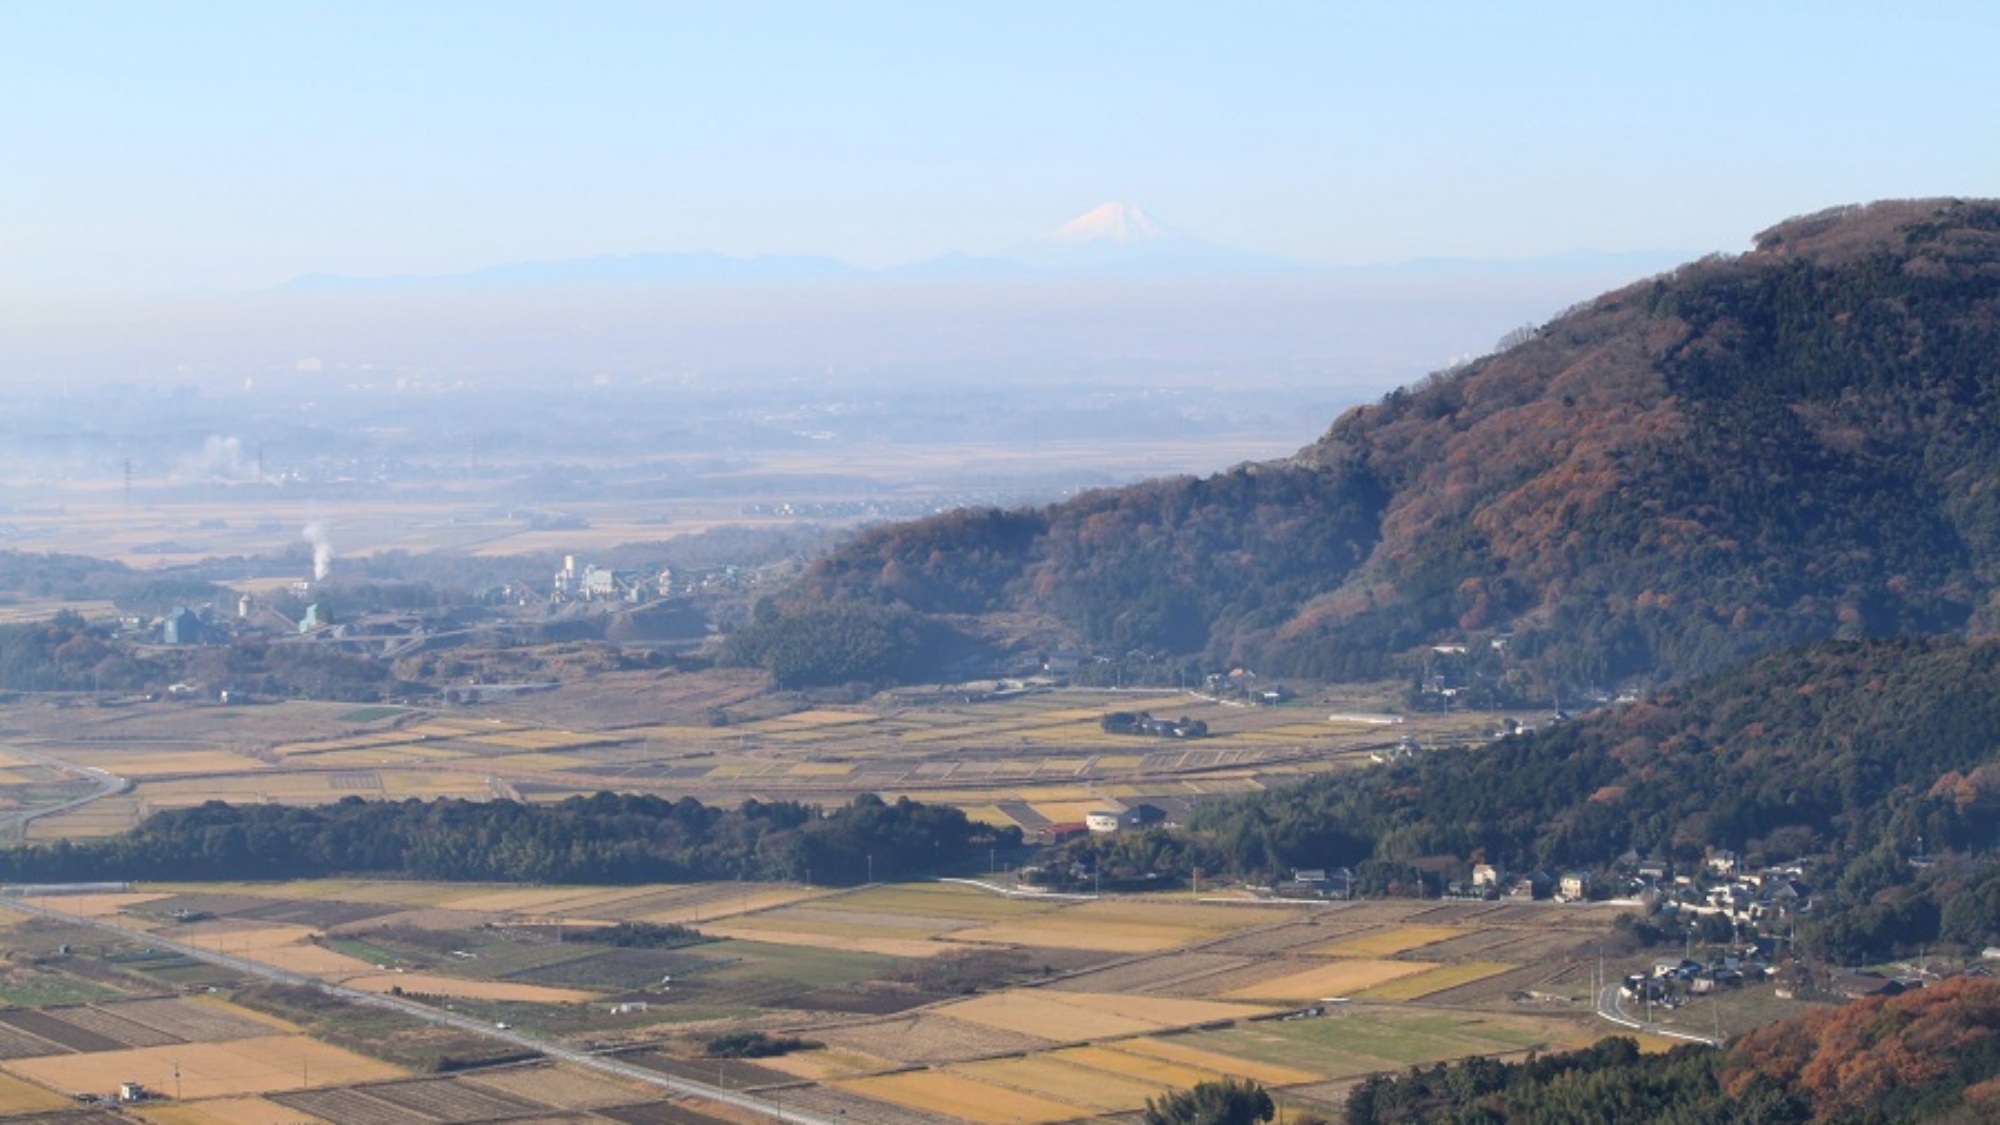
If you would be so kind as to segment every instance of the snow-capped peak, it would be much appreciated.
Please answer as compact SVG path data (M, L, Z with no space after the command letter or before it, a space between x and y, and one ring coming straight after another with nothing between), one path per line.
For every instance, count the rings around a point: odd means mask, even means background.
M1158 241L1172 237L1173 233L1156 222L1139 206L1118 202L1108 202L1034 239L1036 243L1066 246L1077 246L1100 243L1127 244Z

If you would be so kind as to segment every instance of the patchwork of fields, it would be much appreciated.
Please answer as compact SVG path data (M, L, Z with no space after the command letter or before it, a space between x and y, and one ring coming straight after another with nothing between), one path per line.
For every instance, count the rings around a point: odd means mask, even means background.
M1081 821L1089 811L1148 802L1174 815L1203 795L1251 790L1306 773L1366 766L1369 754L1405 733L1440 742L1479 738L1485 721L1464 716L1416 716L1390 736L1382 726L1333 720L1303 704L1275 708L1228 705L1193 694L1070 690L1012 695L973 702L947 697L791 712L710 727L653 722L561 727L545 716L590 710L546 695L467 711L293 703L234 708L163 704L52 713L3 708L12 744L75 766L131 780L130 790L30 823L30 838L91 837L124 831L153 811L192 806L206 800L313 805L358 795L371 798L506 797L548 801L607 789L658 792L730 805L745 798L841 802L865 792L957 805L979 820L1031 830ZM0 753L0 806L45 804L90 790L84 777ZM1202 719L1213 736L1191 742L1106 734L1098 721L1111 710L1143 710Z
M849 890L746 884L610 887L451 885L330 880L293 884L149 884L128 892L32 900L123 926L130 940L108 943L39 919L0 928L0 943L94 997L88 1001L0 1008L0 1120L49 1110L66 1094L133 1080L173 1096L136 1111L160 1125L550 1123L750 1123L755 1115L500 1054L459 1075L418 1073L477 1045L439 1045L348 1002L322 1009L307 991L249 985L229 972L145 946L151 934L349 987L399 995L555 1040L617 1051L630 1065L764 1095L833 1118L886 1122L1112 1121L1170 1089L1229 1074L1265 1082L1291 1110L1335 1113L1345 1085L1376 1070L1468 1055L1559 1049L1594 1039L1580 968L1611 923L1606 909L1484 903L1370 902L1313 906L1159 896L1087 900L1013 897L968 884L879 885ZM757 1061L703 1059L702 1045L717 1027L753 1028L810 1040L817 1048ZM617 921L688 922L702 934L695 942L623 949L581 939Z

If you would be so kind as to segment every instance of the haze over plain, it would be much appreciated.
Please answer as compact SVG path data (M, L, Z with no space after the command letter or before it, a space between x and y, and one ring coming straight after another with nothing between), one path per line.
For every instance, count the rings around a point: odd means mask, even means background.
M1991 193L2000 154L1982 111L2000 91L1982 55L1996 16L1978 4L1707 7L1659 11L1271 4L1225 13L1199 5L1028 6L980 11L886 4L835 12L808 5L438 5L193 3L161 8L88 3L11 5L0 17L0 145L24 157L0 186L0 379L236 377L294 371L298 361L527 375L1009 361L1023 365L1193 361L1246 378L1288 363L1378 390L1491 344L1497 334L1671 260L1738 248L1774 216L1876 197ZM690 252L821 257L876 271L867 287L791 277L766 289L540 286L504 294L272 292L302 276L452 275L510 263ZM1420 269L1050 282L949 265L994 258L1106 201L1128 201L1212 245L1312 267L1378 267L1439 258Z

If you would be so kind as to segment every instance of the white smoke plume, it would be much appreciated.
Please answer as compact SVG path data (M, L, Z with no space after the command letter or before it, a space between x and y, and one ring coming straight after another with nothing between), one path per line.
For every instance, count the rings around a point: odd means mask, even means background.
M178 476L203 481L231 481L243 479L248 476L240 440L233 436L212 436L206 439L201 450L182 459L176 467Z
M323 525L318 522L313 522L306 525L302 531L302 537L313 545L313 559L314 581L323 580L329 572L334 553L329 537Z

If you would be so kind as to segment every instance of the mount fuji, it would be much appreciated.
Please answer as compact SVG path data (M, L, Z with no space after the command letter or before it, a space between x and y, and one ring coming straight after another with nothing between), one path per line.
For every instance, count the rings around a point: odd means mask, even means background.
M1110 201L995 257L1040 271L1118 275L1202 275L1260 273L1292 273L1311 269L1307 264L1283 258L1218 246L1163 225L1137 205Z

